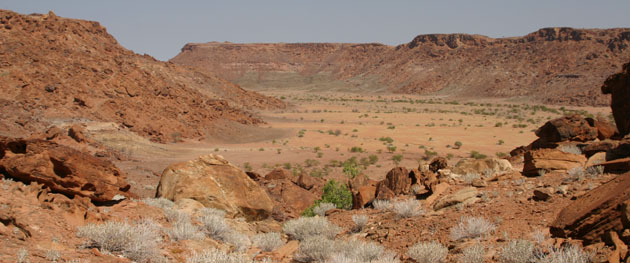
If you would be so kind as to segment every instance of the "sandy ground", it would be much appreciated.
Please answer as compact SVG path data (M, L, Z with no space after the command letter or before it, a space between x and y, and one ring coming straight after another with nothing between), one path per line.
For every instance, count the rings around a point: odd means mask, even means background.
M548 120L573 112L608 118L611 108L543 106L502 99L466 101L446 98L403 95L364 95L337 93L312 94L306 93L277 92L265 94L278 97L292 104L291 108L279 111L259 112L268 124L255 127L225 122L217 131L221 136L168 144L157 144L127 132L114 131L102 125L89 127L93 137L110 147L127 154L130 159L116 164L130 174L129 181L140 196L153 196L161 171L172 163L189 160L203 154L214 153L222 155L235 165L264 174L277 166L290 167L297 171L301 169L308 173L336 176L343 176L342 167L328 167L334 160L342 162L354 156L359 160L375 154L379 160L361 171L374 179L381 179L394 165L393 156L402 155L400 165L411 168L416 167L434 154L449 158L453 163L462 158L469 157L473 150L493 158L501 153L506 154L517 146L526 145L536 139L534 130ZM380 138L392 138L392 143L384 142ZM461 142L461 148L455 147L456 142Z

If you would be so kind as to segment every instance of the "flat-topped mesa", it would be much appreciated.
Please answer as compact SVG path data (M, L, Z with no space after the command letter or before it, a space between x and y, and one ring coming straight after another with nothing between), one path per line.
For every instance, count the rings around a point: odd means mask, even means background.
M412 49L420 45L429 43L438 46L445 46L454 49L463 46L486 46L488 43L493 41L493 39L486 36L481 35L477 35L465 34L455 33L457 34L427 34L419 35L413 39L410 43L406 44L408 48Z

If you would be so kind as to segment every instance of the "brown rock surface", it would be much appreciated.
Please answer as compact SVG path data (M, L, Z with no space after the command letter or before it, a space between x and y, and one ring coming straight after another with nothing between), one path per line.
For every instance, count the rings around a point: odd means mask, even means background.
M156 193L156 197L163 197L175 201L186 198L198 201L206 206L224 210L231 216L243 216L249 220L257 220L264 219L271 215L274 204L265 190L250 178L241 170L218 155L209 154L187 162L172 164L163 171Z
M447 168L448 167L448 163L446 158L442 157L437 157L433 159L429 166L429 168L432 172L436 173L438 170Z
M318 198L318 196L311 192L299 186L287 179L278 179L274 180L266 180L263 184L269 195L275 202L274 207L274 218L290 219L300 217L303 211L312 205Z
M382 181L382 185L388 188L392 191L394 195L407 194L409 193L412 182L412 180L406 168L402 167L396 167L391 170L387 173L386 178Z
M623 229L622 216L623 213L621 207L626 201L630 200L630 173L617 176L612 180L588 192L574 201L563 209L558 215L556 219L551 226L551 234L564 238L569 237L584 240L586 244L602 241L604 235L610 231L615 231L620 233Z
M630 62L622 66L622 71L608 77L601 88L602 94L611 94L611 106L616 125L621 137L630 133L630 115L628 114L630 111Z
M617 159L610 161L605 162L598 164L604 167L604 172L609 173L624 173L630 171L630 158L620 158L622 159Z
M525 152L524 159L523 175L530 176L538 176L538 170L553 171L559 170L561 171L565 171L575 167L582 167L586 162L586 156L568 153L553 149L541 149Z
M619 142L614 140L603 140L605 141L593 142L589 143L589 144L582 148L582 152L588 157L589 157L599 152L607 152L615 148L619 145Z
M584 118L579 115L571 115L551 120L546 123L536 131L536 135L544 142L580 141L582 142L596 139L598 135L598 129L590 125Z
M615 126L611 124L606 121L600 120L596 120L592 118L586 118L586 120L589 124L591 126L596 128L597 130L597 137L599 140L603 140L610 139L617 131Z
M353 209L357 209L364 208L375 199L376 195L376 186L367 185L361 187L357 190L356 194L353 194Z
M269 180L288 179L293 176L288 170L281 168L275 168L275 169L268 173L264 178L265 180Z
M99 159L90 155L49 141L39 140L12 139L0 137L0 171L3 176L26 182L37 182L50 188L52 192L59 193L69 196L82 196L90 198L93 202L108 202L117 199L136 196L129 192L130 186L125 180L125 175L110 162Z
M0 9L0 40L0 62L4 74L0 83L0 135L19 136L23 137L49 126L53 121L63 119L71 121L87 120L114 122L125 126L134 132L160 142L170 142L178 138L192 138L208 136L207 130L215 125L218 120L227 120L245 124L261 124L262 120L239 108L273 108L284 107L284 103L279 100L244 90L229 82L198 70L158 61L147 55L138 55L124 48L97 22L62 18L52 15L24 15Z
M323 43L268 44L206 43L187 43L178 55L170 60L176 63L200 67L216 73L247 88L260 89L271 86L275 88L308 89L314 86L325 86L335 90L369 86L374 89L387 89L399 93L430 94L438 92L464 96L529 97L538 102L580 105L607 105L608 101L605 96L592 88L600 85L605 78L615 72L630 57L630 28L603 29L544 28L521 37L499 38L495 39L479 35L455 34L437 34L419 35L407 44L392 46L373 43L357 44Z

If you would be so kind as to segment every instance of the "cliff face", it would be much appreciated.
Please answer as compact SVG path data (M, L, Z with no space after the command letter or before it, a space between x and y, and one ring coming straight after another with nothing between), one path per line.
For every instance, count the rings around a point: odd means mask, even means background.
M478 35L458 34L431 34L418 36L409 43L397 46L369 44L306 43L300 44L243 44L223 43L187 44L171 62L203 68L251 89L289 88L294 89L364 91L386 91L415 94L440 94L462 96L505 97L521 97L544 103L583 105L605 105L609 102L599 91L599 85L611 74L617 71L630 55L630 28L609 29L545 28L521 37L503 38L496 39Z
M231 82L191 68L170 63L158 61L149 56L138 55L124 48L96 22L62 18L50 13L46 15L24 15L0 9L0 134L10 136L24 136L59 122L105 121L123 124L133 131L157 141L170 141L173 135L191 138L205 136L205 131L218 120L225 119L247 124L253 124L263 122L249 113L246 109L285 107L281 101L242 89Z

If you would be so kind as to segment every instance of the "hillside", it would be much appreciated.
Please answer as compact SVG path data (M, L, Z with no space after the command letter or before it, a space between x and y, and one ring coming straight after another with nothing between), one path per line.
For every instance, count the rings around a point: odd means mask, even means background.
M97 121L118 123L141 135L160 142L172 141L174 137L193 138L207 136L207 131L218 120L229 120L244 124L255 124L263 121L246 110L253 109L269 109L286 107L282 101L245 90L230 82L207 73L171 63L158 61L147 55L139 55L122 47L99 23L58 17L51 12L46 15L24 15L0 9L0 136L23 136L40 131L48 126L67 123Z
M580 105L605 105L609 102L599 91L599 87L606 77L618 70L630 55L630 28L601 29L545 28L521 37L503 38L491 38L479 35L455 34L439 34L419 35L407 44L392 46L371 43L367 44L313 43L242 44L213 42L202 44L186 44L172 62L203 68L241 85L245 88L254 90L275 89L332 90L367 92L386 91L398 93L450 95L465 97L516 97L544 103Z

